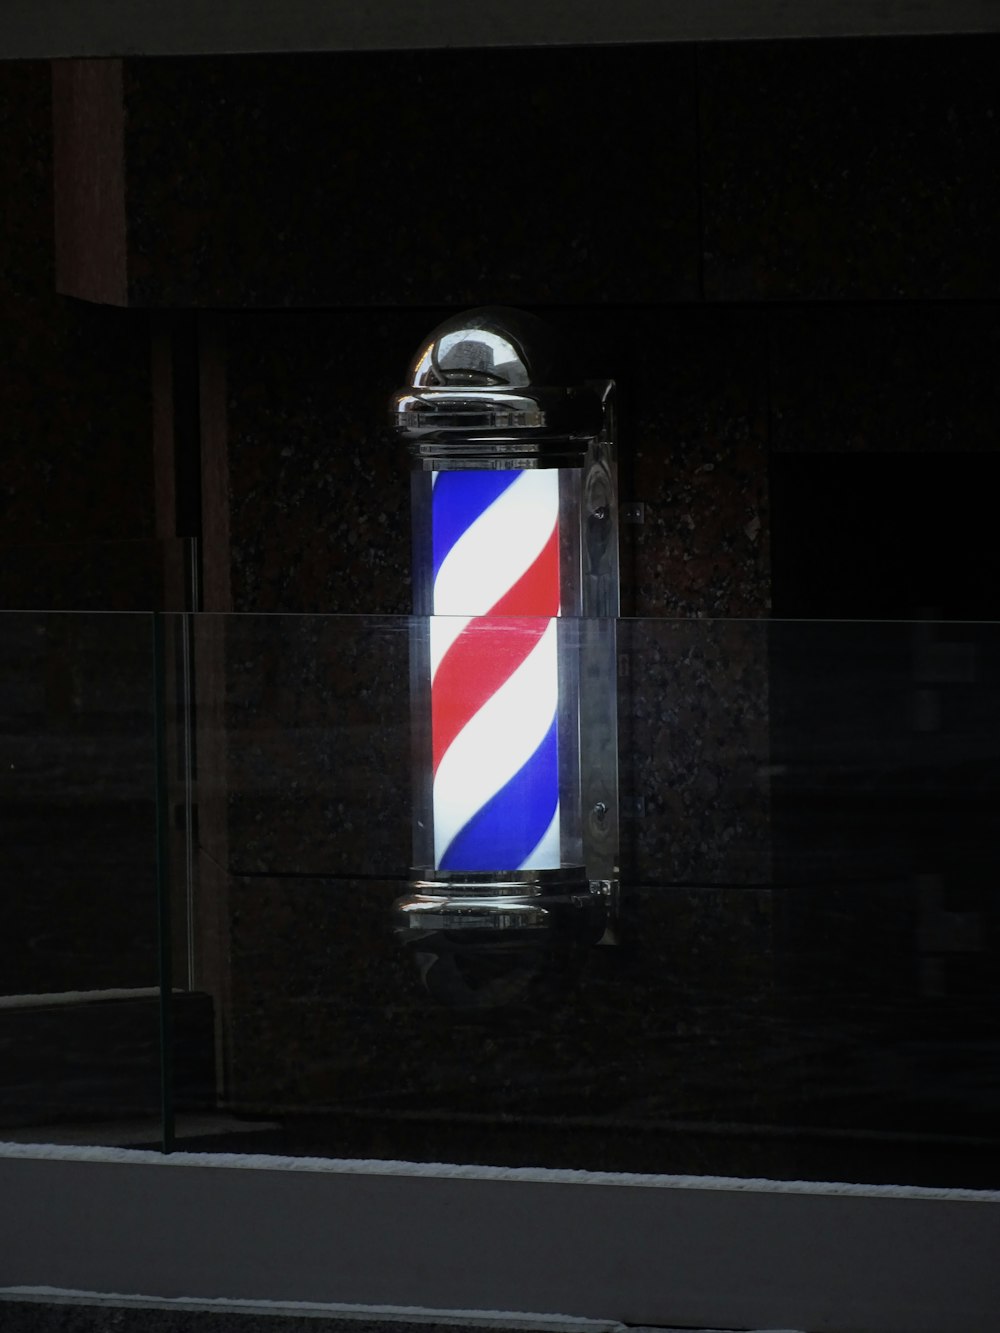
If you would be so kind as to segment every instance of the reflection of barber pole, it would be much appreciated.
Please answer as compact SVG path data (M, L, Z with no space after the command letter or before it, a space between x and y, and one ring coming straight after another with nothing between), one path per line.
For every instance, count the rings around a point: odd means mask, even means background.
M430 638L435 868L445 871L489 871L556 868L560 866L557 618L560 608L558 471L552 470L457 471L435 473L432 505L433 595Z

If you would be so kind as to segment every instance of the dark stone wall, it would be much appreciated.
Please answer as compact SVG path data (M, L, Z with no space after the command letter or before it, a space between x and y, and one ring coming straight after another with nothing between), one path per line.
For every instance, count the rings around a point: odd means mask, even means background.
M302 1126L278 1140L283 1148L439 1154L464 1122L463 1154L587 1164L884 1177L886 1156L832 1165L807 1139L712 1136L718 1121L823 1128L905 1126L918 1137L946 1129L954 1103L944 1046L920 1039L900 1086L887 1071L926 1020L927 976L944 977L945 1001L973 1035L976 986L955 994L952 961L989 988L977 960L996 946L993 908L974 896L979 925L957 943L972 950L933 970L958 899L918 893L906 831L918 817L903 768L889 774L875 803L836 804L823 758L837 729L840 672L881 673L877 648L859 663L775 640L762 620L772 604L772 479L784 503L782 596L792 580L809 608L811 546L788 541L788 511L806 492L787 486L781 456L992 450L998 423L990 354L998 329L987 240L973 220L989 200L991 82L997 51L960 44L958 67L974 70L951 117L951 92L927 88L930 47L847 44L795 53L771 48L605 54L609 89L627 68L683 69L698 89L650 152L627 132L635 104L611 98L619 156L637 178L693 171L697 247L666 252L644 222L628 234L629 269L645 276L640 294L613 264L595 264L585 283L565 284L576 218L569 207L531 237L485 229L497 264L476 274L461 245L449 274L430 287L462 301L520 299L577 341L584 374L616 376L622 389L622 497L645 504L644 523L623 528L623 603L636 622L622 626L623 947L581 959L576 972L530 986L512 1018L463 1019L427 998L385 933L390 905L405 872L405 682L385 666L393 640L344 621L337 666L313 681L319 649L300 654L293 622L268 634L244 625L222 650L226 705L215 743L231 934L224 968L233 989L228 1095L244 1109L294 1109ZM404 173L408 235L398 246L374 219L367 239L346 228L355 267L335 303L384 302L382 309L234 313L213 319L213 349L226 383L208 449L229 471L215 498L226 535L224 604L243 610L406 611L406 478L378 417L411 350L445 310L422 302L421 276L408 273L415 236L434 254L442 226L432 182ZM912 687L895 676L878 682L867 734L842 740L841 772L861 774ZM300 679L342 726L293 728ZM487 187L464 170L451 198L479 220ZM972 1169L933 1152L904 1170L925 1180ZM814 543L857 540L849 511L838 528L800 522ZM889 568L861 562L850 596L865 584L892 589ZM366 826L379 830L352 859L377 879L353 877L341 858ZM360 758L367 809L352 801L344 755ZM938 744L928 762L941 774L963 748L962 737ZM510 285L509 236L534 284ZM939 179L936 153L961 157L958 178ZM272 303L260 285L238 294L242 305ZM941 779L969 809L962 773ZM875 810L901 800L906 812L880 824ZM915 263L907 229L938 265ZM342 679L356 695L349 713L336 703ZM500 1141L504 1119L535 1129ZM622 217L637 221L635 196L621 195ZM984 855L982 819L964 827ZM558 1122L572 1134L559 1145L543 1128ZM371 718L362 680L384 701ZM361 1130L376 1107L383 1129Z
M967 466L957 455L995 452L1000 444L1000 388L995 371L1000 348L1000 312L996 302L918 301L870 304L854 302L784 306L768 311L770 382L770 449L779 453L890 453L896 456L895 468L904 477L899 455L912 453L939 454L943 473Z
M1000 293L1000 263L992 235L1000 185L996 171L1000 126L996 115L998 50L995 38L954 37L941 40L847 41L709 46L699 51L705 295L708 299L734 301L995 299Z
M997 296L1000 271L991 225L997 202L996 39L976 37L585 49L394 53L89 62L76 80L109 140L105 163L124 147L126 245L107 227L106 298L150 305L257 307L509 303L659 303L694 300L977 299ZM106 111L110 90L121 85L124 117Z
M426 52L132 61L124 63L125 169L128 210L124 275L129 304L216 307L332 306L685 300L697 297L697 206L694 59L691 48L663 48L653 60L641 48L603 50L525 51ZM655 274L635 264L636 253L656 257ZM656 158L635 168L652 142Z
M898 567L944 568L937 585L955 586L962 561L911 559L928 524L948 531L936 550L965 550L961 480L976 453L975 491L988 497L1000 418L994 369L1000 325L996 237L1000 46L992 37L631 48L91 62L55 75L57 259L13 326L40 330L78 319L80 383L57 395L39 332L28 356L33 434L59 440L59 468L39 472L23 435L13 453L39 528L65 512L84 533L180 534L199 510L205 611L247 613L229 624L206 614L197 627L200 871L196 971L225 1015L217 1044L226 1097L242 1108L492 1117L618 1118L617 1144L586 1163L677 1164L663 1126L714 1122L867 1125L892 1121L891 1052L946 1018L955 971L996 952L995 913L981 890L927 884L941 870L901 855L897 821L876 847L843 833L864 864L822 860L841 836L824 798L832 781L859 781L894 709L945 717L965 685L983 686L951 740L920 752L936 772L964 754L991 677L948 680L945 703L924 698L941 683L892 674L867 736L838 752L843 659L769 632L764 617L824 615L912 615ZM644 504L644 522L624 527L622 673L624 947L591 954L574 975L495 1035L432 1008L383 931L408 854L405 648L382 618L409 610L407 470L383 427L384 404L423 334L458 306L497 302L525 305L577 340L582 373L619 381L622 413L621 497ZM924 1047L906 1094L913 1133L952 1132L956 1096ZM73 477L78 424L102 460L153 398L134 453L98 497ZM20 198L47 210L45 93L33 83ZM917 460L952 480L917 523L897 518L915 484ZM978 541L973 615L994 615L989 541ZM795 1153L755 1155L760 1142L725 1163L795 1174ZM13 232L37 260L53 248L23 212ZM848 458L853 488L882 498L865 510L826 465ZM887 856L902 876L874 890L865 876ZM133 309L115 311L50 296L59 291ZM964 801L971 780L965 771L943 785ZM718 1139L694 1169L721 1169ZM910 755L909 723L890 739ZM201 474L189 482L194 436ZM108 209L119 177L123 209Z

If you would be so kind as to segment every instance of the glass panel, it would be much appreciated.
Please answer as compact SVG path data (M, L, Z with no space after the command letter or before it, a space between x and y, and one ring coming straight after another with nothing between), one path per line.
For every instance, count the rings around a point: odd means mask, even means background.
M595 945L557 934L538 948L496 933L483 942L451 941L452 988L427 988L427 961L393 937L393 902L410 887L414 809L423 798L411 775L412 737L411 650L426 638L427 622L404 618L198 615L190 625L195 696L197 850L190 930L189 986L215 1016L215 1090L202 1104L218 1117L184 1147L598 1169L992 1187L998 1184L997 786L1000 775L1000 628L990 625L620 621L617 626L621 858L619 943ZM586 630L566 621L559 652L575 655Z
M428 622L398 618L180 615L161 619L164 935L170 956L173 1098L182 1145L611 1169L996 1187L998 1182L997 821L1000 628L988 625L618 621L621 908L613 942L596 946L576 936L451 938L444 953L406 947L393 933L394 902L412 890L415 831L428 784L413 779L426 691L409 669ZM9 887L0 1011L7 1050L1 1114L6 1138L157 1143L160 1138L154 646L151 616L7 613L1 619L4 885ZM576 661L596 622L561 622L561 667Z
M785 1067L775 1084L773 1117L824 1148L843 1172L922 1183L996 1186L1000 1177L1000 1004L998 871L1000 867L1000 627L990 624L896 622L884 624L777 624L770 629L771 793L775 903L776 987L785 1039Z
M188 1138L196 1122L179 1117L181 1144L241 1150L272 1146L284 1114L329 1109L369 1041L378 1041L371 1004L385 1023L384 1003L408 1005L413 966L391 941L391 904L407 887L411 856L411 734L409 656L415 624L406 618L206 615L166 618L169 638L179 641L186 620L195 697L193 823L197 831L186 957L189 998L208 1012L215 1039L211 1077L179 1104L206 1117L199 1140ZM170 861L175 942L188 886L176 849ZM177 1032L177 1060L185 1059L185 1035Z
M4 888L5 919L0 938L0 1030L4 1055L0 1072L0 1131L7 1140L98 1143L155 1143L159 1137L160 1085L158 964L155 862L155 777L153 711L153 646L150 615L4 612L0 617L0 744L2 748L0 878Z

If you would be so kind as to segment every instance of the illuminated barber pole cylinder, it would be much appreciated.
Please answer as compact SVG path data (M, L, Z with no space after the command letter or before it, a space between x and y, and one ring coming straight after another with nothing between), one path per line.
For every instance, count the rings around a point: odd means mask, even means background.
M433 867L450 872L560 868L573 855L563 851L560 773L572 772L572 766L560 760L560 722L573 712L560 688L558 618L561 606L559 534L559 475L555 470L513 469L497 471L432 472L433 612L429 627L431 698Z
M435 329L411 366L408 384L393 400L392 423L408 445L412 468L414 631L411 673L414 745L414 870L411 894L396 903L396 929L404 941L426 948L481 948L566 936L598 938L608 928L617 882L617 789L614 620L618 613L617 531L614 486L612 384L572 383L544 324L518 311L491 309L466 312Z

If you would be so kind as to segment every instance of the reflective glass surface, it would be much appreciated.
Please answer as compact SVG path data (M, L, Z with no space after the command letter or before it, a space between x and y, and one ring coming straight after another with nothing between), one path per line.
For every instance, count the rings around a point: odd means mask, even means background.
M166 834L173 1065L168 1103L183 1148L701 1174L997 1188L1000 1183L997 800L1000 783L1000 626L975 624L621 620L616 625L620 886L613 928L598 945L568 927L510 934L451 931L417 949L394 929L394 903L412 887L414 819L420 818L410 654L428 626L409 617L163 616ZM4 953L7 994L157 985L156 853L152 617L33 617L3 616L6 885L17 927ZM65 1042L44 1058L56 1085L76 1066L98 1067L82 1048ZM9 781L9 762L28 766L23 780ZM571 627L559 651L577 652Z
M156 912L153 642L149 615L9 611L0 616L0 821L0 882L3 886L4 927L0 935L0 1027L4 1056L0 1070L0 1133L6 1138L99 1141L107 1132L117 1136L123 1123L155 1140L160 1114L157 916Z

